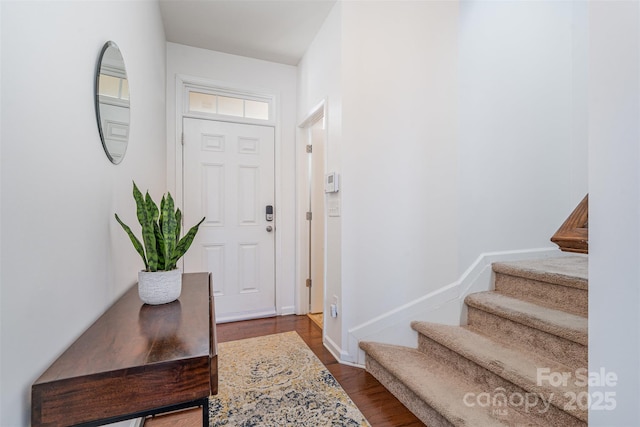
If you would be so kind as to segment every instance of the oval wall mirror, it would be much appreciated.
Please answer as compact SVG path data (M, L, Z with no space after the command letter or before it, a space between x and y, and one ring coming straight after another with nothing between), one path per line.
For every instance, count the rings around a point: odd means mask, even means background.
M125 154L129 137L130 111L129 86L124 61L119 48L114 42L110 41L104 45L99 57L95 82L95 101L98 126L103 147L107 156L112 163L117 164L121 162Z

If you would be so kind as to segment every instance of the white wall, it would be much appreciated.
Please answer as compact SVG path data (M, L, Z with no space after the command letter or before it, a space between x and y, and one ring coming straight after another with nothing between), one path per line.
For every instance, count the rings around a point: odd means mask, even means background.
M53 360L127 288L135 282L141 263L128 238L112 217L116 211L132 226L135 222L135 207L131 195L132 179L157 197L165 190L165 41L157 2L23 2L1 1L0 5L2 39L1 156L1 266L1 405L0 426L29 425L31 385ZM131 115L130 142L125 159L117 167L108 161L100 143L94 108L94 74L99 53L106 40L113 40L120 46L127 68L131 91Z
M204 79L231 88L260 91L264 93L277 95L276 156L276 257L276 305L278 314L292 314L294 310L295 254L295 157L296 107L296 67L206 50L167 42L167 83L166 87L167 99L167 174L169 188L179 196L182 189L175 187L181 180L176 174L176 160L181 161L176 143L178 139L177 135L181 130L181 120L176 120L176 97L182 94L176 94L176 76L181 75Z
M3 203L0 195L0 310L3 305L2 302L2 296L3 292L2 287L2 243L2 207ZM3 35L1 23L2 23L3 8L0 5L0 96L2 93L3 82L2 51L2 35ZM2 386L1 384L2 372L3 347L2 342L2 319L0 313L0 395L2 392ZM2 103L0 99L0 159L2 159L2 122L3 118L2 111ZM0 161L0 191L2 188L2 161ZM0 420L2 420L3 409L3 404L0 400Z
M326 313L335 295L339 300L339 318L326 318L325 342L345 361L355 361L357 351L348 340L350 330L376 316L454 280L457 272L457 242L455 238L457 166L455 132L455 117L457 105L456 84L457 4L452 2L341 2L336 5L299 65L299 121L319 102L326 98L328 114L328 151L327 170L341 173L341 217L329 217L327 227Z
M571 178L571 205L576 206L588 192L588 169L589 165L588 156L588 99L589 35L588 2L582 1L572 1L572 49L571 53L572 63L572 107L571 158L570 170Z
M617 374L618 382L614 387L589 387L592 394L610 392L615 393L616 407L614 411L590 410L589 415L589 426L640 426L640 408L637 403L640 389L640 220L640 7L638 2L589 2L589 94L588 98L589 120L589 235L590 244L589 267L589 371L598 373L601 368Z
M586 29L586 15L574 20L573 2L501 2L460 2L460 123L460 189L460 267L463 271L483 252L555 246L548 240L587 192L586 89L586 57L583 46L587 40L577 31Z
M324 101L326 108L326 138L325 157L327 171L342 173L340 152L342 129L342 100L341 85L342 67L341 28L342 24L341 15L342 4L338 1L330 13L298 66L298 124L301 124L314 108ZM329 306L334 295L339 300L339 312L342 312L341 273L341 217L326 217L326 245L327 251L325 263L325 302L324 313L330 313ZM342 316L334 318L325 315L325 341L339 357L342 345ZM301 198L298 202L299 222L306 224L302 217L309 204ZM305 185L307 178L299 174L297 178L299 185ZM339 192L331 196L340 200L342 196ZM305 139L301 137L298 142L300 146L305 143ZM306 160L304 155L300 154L299 163ZM299 173L305 170L301 166ZM304 265L302 259L299 265ZM300 230L301 235L306 231Z
M342 54L343 64L342 209L342 255L343 333L373 318L454 281L458 277L457 242L458 201L457 196L457 47L458 3L446 1L402 2L347 2L343 4ZM352 359L357 349L350 345L349 352Z

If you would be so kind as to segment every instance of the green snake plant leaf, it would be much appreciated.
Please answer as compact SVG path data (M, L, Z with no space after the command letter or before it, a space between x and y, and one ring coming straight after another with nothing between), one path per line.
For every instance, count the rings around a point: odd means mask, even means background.
M177 208L175 213L176 221L176 228L175 237L177 243L178 241L179 243L181 230L182 214L179 208Z
M147 211L148 211L151 218L152 222L157 222L158 220L159 211L157 206L150 196L148 192L147 192L145 196L145 204Z
M154 222L154 230L156 238L156 245L158 257L158 266L159 270L163 270L167 259L167 255L164 250L163 241L164 239L161 226L163 219L163 212L165 201L165 196L163 195L160 203L159 216L158 220Z
M145 269L148 269L148 266L142 244L133 233L129 227L119 218L117 214L114 215L117 221L122 227L128 235L135 249L141 257L145 265Z
M201 221L190 229L185 235L178 243L175 248L174 254L171 259L171 262L174 267L178 259L184 255L189 248L191 244L194 239L199 227L205 219L204 216Z
M155 203L147 192L145 196L145 204L146 208L150 215L152 219L155 241L155 246L158 259L158 269L162 269L165 263L166 258L164 248L160 243L163 239L161 229L159 225L160 221L162 221L161 211L160 211Z
M169 255L165 257L165 262L162 268L168 270L173 268L172 255L174 252L176 245L176 236L175 232L177 224L174 209L174 201L169 192L167 196L162 205L163 210L162 213L162 221L160 225L163 238L161 244L164 253Z
M152 217L153 209L148 209L141 193L134 181L133 190L133 195L136 202L137 212L137 216L142 228L142 233L144 245L146 253L147 263L147 271L157 271L158 267L158 259L156 247L155 233L153 225L153 219Z
M158 258L158 269L162 270L164 267L167 258L162 244L163 240L162 232L160 226L157 222L153 223L156 246L156 251Z

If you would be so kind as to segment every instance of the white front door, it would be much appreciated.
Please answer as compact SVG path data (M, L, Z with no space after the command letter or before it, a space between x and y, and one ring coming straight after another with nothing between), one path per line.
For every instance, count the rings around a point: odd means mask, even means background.
M187 228L206 217L191 247L184 258L184 272L208 271L212 273L215 301L216 319L221 322L275 315L275 219L268 221L265 207L272 206L275 214L274 175L274 131L273 127L184 118L183 168L184 226Z

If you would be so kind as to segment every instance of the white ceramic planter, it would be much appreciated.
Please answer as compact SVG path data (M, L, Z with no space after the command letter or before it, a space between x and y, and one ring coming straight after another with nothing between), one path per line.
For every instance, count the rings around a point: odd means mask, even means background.
M182 272L178 269L168 271L162 271L154 272L140 271L138 274L138 291L140 299L147 304L154 305L165 304L174 301L179 298L181 293L182 281Z

